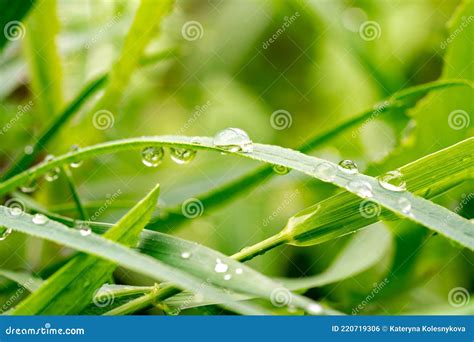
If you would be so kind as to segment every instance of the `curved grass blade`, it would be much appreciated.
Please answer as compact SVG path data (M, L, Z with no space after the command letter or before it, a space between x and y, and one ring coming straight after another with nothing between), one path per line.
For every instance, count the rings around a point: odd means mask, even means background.
M149 256L140 253L95 234L85 237L81 235L79 231L70 229L56 221L50 221L40 227L32 222L32 216L27 214L17 217L8 216L6 207L0 207L0 225L11 228L17 231L61 244L110 261L124 267L160 281L168 281L182 289L195 293L200 293L207 300L214 300L233 311L244 314L260 314L261 311L248 303L242 303L234 302L232 296L217 289L199 278L175 268L169 266ZM316 303L291 293L290 297L295 305L304 308ZM21 303L21 310L14 311L15 315L23 312L30 315L29 306ZM34 296L41 292L36 291ZM268 291L275 289L271 287ZM247 288L246 292L252 290Z
M447 209L415 195L409 192L396 192L388 190L381 186L375 178L360 174L348 174L335 164L322 159L306 155L300 152L277 146L253 143L253 153L232 152L228 155L236 155L268 163L274 165L281 165L291 169L297 170L315 178L332 183L363 199L370 195L370 200L396 214L400 216L413 221L442 234L468 248L474 249L474 242L473 223ZM95 156L123 151L140 149L150 146L172 146L206 150L222 151L213 145L212 138L200 137L198 142L195 138L180 136L157 136L126 139L96 145L63 155L49 161L44 162L0 184L0 195L12 190L29 179L38 177L54 167L59 167L66 163L74 162ZM266 243L277 244L307 240L315 233L310 219L321 214L316 207L310 207L290 220L287 227L277 236L270 239ZM471 154L455 162L464 166L465 170L463 174L472 177L474 166L474 162ZM470 138L452 147L453 149L471 153L474 142L474 138ZM363 185L370 190L368 194L360 191L354 184ZM322 169L329 169L331 173L331 179L326 179L327 175L322 174ZM410 203L410 208L409 212L402 206L401 202ZM449 182L457 180L450 175ZM266 246L263 241L261 247Z
M350 128L383 115L396 108L402 108L407 109L413 106L419 98L431 91L454 87L474 87L472 82L465 80L444 80L440 81L436 81L412 87L399 91L387 99L329 130L324 133L315 135L297 149L304 153L308 153L317 147L329 141L333 138ZM238 195L268 179L275 174L270 166L265 166L240 177L239 178L221 186L217 189L212 191L194 196L195 198L199 198L203 205L207 210L213 207L218 206L230 201ZM147 226L147 229L158 229L165 226L167 231L172 231L188 219L182 214L181 207L169 208L169 215L163 219L159 217L152 219L152 223Z
M90 301L94 293L112 274L116 267L115 263L85 254L80 254L73 259L52 276L46 280L42 288L19 304L13 313L18 315L25 314L72 314L79 313ZM103 237L131 247L136 244L140 233L148 221L157 201L159 193L159 186L156 186L148 195L133 208L106 233Z

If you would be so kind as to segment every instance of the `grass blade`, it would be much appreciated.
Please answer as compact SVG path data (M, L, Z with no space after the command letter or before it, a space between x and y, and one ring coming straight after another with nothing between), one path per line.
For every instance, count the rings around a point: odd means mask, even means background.
M82 254L77 256L47 280L39 290L17 306L13 313L18 315L25 314L77 314L88 305L94 293L112 274L116 267L114 263L86 254ZM141 201L133 208L105 234L104 238L119 242L128 246L132 246L136 244L140 233L148 221L157 201L159 193L159 186L157 186Z
M19 0L14 2L7 0L0 0L0 8L2 8L2 11L0 15L0 25L5 31L3 32L8 32L9 34L5 33L0 36L0 53L9 40L9 35L15 37L21 37L22 31L24 29L21 25L17 25L15 22L21 21L33 7L36 1L32 0ZM19 30L17 32L14 30Z

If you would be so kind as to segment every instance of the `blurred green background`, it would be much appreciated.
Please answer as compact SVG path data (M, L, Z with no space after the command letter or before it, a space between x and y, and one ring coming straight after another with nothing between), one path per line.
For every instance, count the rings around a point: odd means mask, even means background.
M295 148L316 134L324 132L377 103L398 90L444 77L473 79L472 2L457 22L468 21L466 26L450 43L448 24L461 2L451 0L345 1L249 0L203 1L182 0L177 2L146 49L148 55L165 50L167 58L137 69L111 110L114 125L102 131L95 128L90 113L100 93L67 124L42 155L66 153L73 144L85 146L99 142L137 136L174 134L212 136L225 127L238 127L246 131L253 141ZM6 127L31 100L32 105L0 138L0 169L5 170L34 138L89 80L110 69L119 56L137 6L137 1L47 1L25 19L26 32L23 38L9 43L0 54L0 127ZM386 277L391 281L385 290L365 307L361 313L391 314L427 310L449 312L448 293L453 287L474 288L473 254L413 223L397 221L386 225L378 224L369 229L389 229L392 241L377 266L353 278L310 291L309 295L348 313L370 293L374 283ZM315 151L314 155L337 162L343 159L353 159L362 171L374 176L473 135L469 124L461 130L451 128L447 122L448 113L458 108L472 114L473 102L472 91L453 89L430 95L409 111L395 111L347 131ZM141 162L139 153L121 153L88 160L74 174L83 201L103 201L120 191L119 201L140 199L156 182L162 186L160 207L174 206L214 188L254 168L258 163L225 155L199 152L192 163L178 166L168 158L156 169L147 168ZM204 210L202 217L189 220L172 233L230 254L278 232L294 213L337 192L337 188L294 172L277 176L218 209ZM345 237L308 248L283 246L251 261L251 265L268 275L298 277L316 274L325 268L351 237ZM59 260L56 247L16 233L0 243L0 260L3 268L30 270L36 274L45 276ZM54 183L42 183L33 196L38 202L51 207L72 202L65 180L61 177ZM459 214L473 218L472 187L472 183L461 185L435 200L453 210L464 198L469 198ZM112 223L126 212L125 208L107 210L97 219ZM143 284L149 280L117 271L117 282ZM275 122L275 112L283 113L284 123ZM372 32L361 30L366 23L372 23ZM367 246L368 254L378 246Z

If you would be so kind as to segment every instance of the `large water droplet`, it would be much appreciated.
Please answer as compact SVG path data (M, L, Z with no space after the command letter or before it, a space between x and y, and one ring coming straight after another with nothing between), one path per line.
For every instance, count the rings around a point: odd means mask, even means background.
M196 151L192 149L180 148L170 148L171 158L173 161L179 164L186 164L193 160L195 158L196 152Z
M356 163L351 160L342 160L339 164L340 169L344 172L348 174L354 174L358 173L358 168L356 164Z
M189 252L185 252L187 251L181 253L181 258L185 259L189 259L191 257L191 253Z
M38 183L36 179L30 179L20 187L20 190L25 193L31 193L35 191L38 187Z
M284 175L288 174L291 170L291 169L281 165L273 165L273 171L279 175Z
M161 147L150 146L143 149L141 154L142 154L142 163L148 167L155 167L159 166L162 162L164 155L164 149Z
M411 213L412 205L409 199L405 198L406 197L402 197L398 200L398 204L401 211L405 214L410 215Z
M330 182L334 180L336 176L337 171L336 167L332 164L328 162L322 162L316 166L314 170L317 176L322 180L328 182Z
M42 225L46 224L49 220L45 215L38 213L32 217L32 221L33 223L38 225Z
M219 273L223 273L227 272L228 268L228 265L224 263L219 259L216 259L216 263L215 268L214 267L215 272Z
M60 173L60 169L59 167L55 167L50 170L46 172L44 177L46 181L51 182L52 182L58 179ZM54 159L54 156L50 155L49 155L45 158L44 162L49 162Z
M228 128L221 131L216 134L213 139L213 144L217 147L222 149L226 151L235 152L253 152L253 143L246 132L240 129L236 128Z
M92 231L91 227L88 225L84 223L82 223L79 227L79 231L82 236L87 236L91 235Z
M357 180L355 180L348 183L347 187L351 192L355 192L357 194L361 197L365 198L369 198L373 197L372 187L368 182Z
M82 166L83 162L82 160L78 160L78 161L71 162L70 165L71 168L80 168L78 167ZM71 152L76 152L80 149L79 145L75 144L71 146L70 151Z
M6 239L12 232L12 228L0 227L0 241L2 241Z
M390 171L385 174L381 176L377 177L379 184L384 188L391 191L399 192L406 191L406 183L403 178L403 176L399 170L394 170L396 171Z

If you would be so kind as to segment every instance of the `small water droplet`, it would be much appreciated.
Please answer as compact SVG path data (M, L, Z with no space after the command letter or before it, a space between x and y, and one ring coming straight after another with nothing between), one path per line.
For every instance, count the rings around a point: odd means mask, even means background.
M215 268L214 267L215 272L219 273L223 273L227 272L228 268L228 265L224 263L219 259L216 259L216 263Z
M330 182L334 180L336 176L337 171L335 166L332 164L328 162L322 162L316 166L314 170L317 176L317 177L326 182Z
M385 174L381 176L377 177L377 179L380 185L384 188L391 191L398 192L406 191L406 183L403 178L402 173L398 170L393 170L395 171L390 171Z
M82 223L79 227L79 231L82 236L87 236L91 235L92 231L91 227L88 225L84 223Z
M356 164L356 163L351 160L342 160L339 164L339 168L344 172L348 174L354 174L358 173L358 168Z
M243 273L243 269L241 268L237 268L235 271L235 273L239 275Z
M280 175L284 175L288 174L291 170L291 169L281 165L273 165L273 171L278 174Z
M150 146L143 149L141 155L142 153L142 161L145 166L150 167L155 167L159 166L162 162L164 155L164 149L161 147Z
M38 225L42 225L46 224L49 220L45 215L38 213L33 216L32 221L33 223Z
M36 179L30 179L24 184L20 187L20 190L25 193L32 193L37 190L38 186L38 183Z
M350 182L347 186L348 190L357 194L361 197L364 198L369 198L373 197L372 187L368 182L357 180L355 180Z
M1 227L0 228L0 241L2 241L6 239L12 233L12 229L11 228Z
M219 132L214 136L213 140L213 144L217 147L222 149L226 151L235 152L253 152L253 143L246 132L238 128L228 128Z
M190 142L193 144L200 145L202 144L201 139L202 138L197 137L193 137Z
M314 304L315 303L308 305L306 309L307 312L313 315L318 315L322 313L323 311L322 305Z
M24 151L25 154L30 155L34 152L34 147L30 145L26 145L28 146L25 146Z
M224 276L224 280L229 280L233 277L232 276L231 274L227 274L225 275Z
M192 149L180 148L170 148L171 158L172 160L178 164L186 164L193 160L195 158L196 152L196 151Z
M78 167L82 166L83 162L82 160L78 160L78 161L71 162L70 165L71 168L80 168ZM79 145L75 144L71 146L70 151L71 152L76 152L80 149Z
M189 259L191 257L191 253L189 252L182 252L181 254L181 258L185 259Z
M51 182L52 182L58 179L59 177L60 172L60 168L59 167L55 167L50 170L46 172L44 177L46 181ZM49 155L45 158L44 162L49 162L53 160L54 158L54 156L53 155Z
M411 214L412 205L409 199L405 198L406 197L402 197L398 200L398 204L400 208L400 209L403 213L408 215Z
M14 217L17 217L22 215L23 213L23 208L14 206L16 207L10 207L9 210L9 214Z

